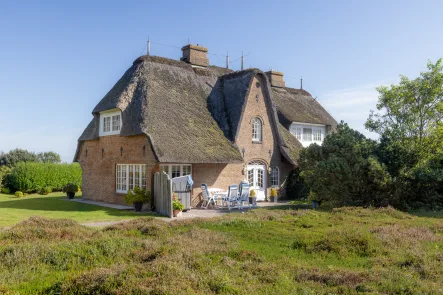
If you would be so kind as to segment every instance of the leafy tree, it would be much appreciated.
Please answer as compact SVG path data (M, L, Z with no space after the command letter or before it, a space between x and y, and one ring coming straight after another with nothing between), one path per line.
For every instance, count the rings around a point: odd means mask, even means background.
M40 153L37 155L40 161L44 163L61 163L61 159L60 155L54 152L42 152L44 153Z
M366 128L388 138L391 142L405 146L426 157L436 151L434 150L440 148L443 141L443 132L441 132L443 116L443 71L442 60L440 59L434 64L428 62L428 71L421 73L420 77L411 80L402 75L399 85L381 86L377 88L380 95L377 107L378 112L372 111L366 123Z
M0 191L5 185L5 181L7 176L10 172L11 169L7 166L0 166Z
M312 145L307 148L302 150L300 157L299 165L302 172L301 175L305 180L312 192L319 201L329 201L336 205L372 205L379 206L385 204L386 196L391 192L391 178L385 166L377 161L376 154L377 143L358 132L351 129L346 123L342 122L337 126L337 132L329 135L325 139L322 146Z
M38 156L34 153L26 150L20 149L16 149L6 153L1 153L0 156L0 166L7 166L13 168L17 163L22 162L39 162L40 160Z

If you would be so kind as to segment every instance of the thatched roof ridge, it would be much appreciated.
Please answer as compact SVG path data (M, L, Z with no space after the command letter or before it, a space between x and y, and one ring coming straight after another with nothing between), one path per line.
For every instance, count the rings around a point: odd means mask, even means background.
M283 126L288 129L292 122L298 122L329 125L334 127L338 124L333 117L323 108L319 102L312 97L310 93L305 90L286 87L285 88L273 87L272 90L275 103L277 107L279 119Z

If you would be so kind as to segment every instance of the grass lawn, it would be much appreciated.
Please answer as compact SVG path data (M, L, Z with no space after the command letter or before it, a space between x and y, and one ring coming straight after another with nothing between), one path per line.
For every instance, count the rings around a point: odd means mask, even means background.
M413 215L386 208L379 209L341 208L328 212L286 209L259 209L246 213L232 213L219 218L186 220L167 222L151 217L142 218L103 229L86 228L73 221L36 218L26 220L9 229L0 231L0 294L232 294L443 294L443 219L437 214L427 217Z
M81 222L115 220L126 219L140 217L141 213L129 212L74 202L67 201L64 193L59 192L50 194L45 196L36 194L25 197L18 198L13 195L0 194L0 228L3 227L11 226L32 216L40 216L50 218L69 218ZM82 197L78 193L75 198Z

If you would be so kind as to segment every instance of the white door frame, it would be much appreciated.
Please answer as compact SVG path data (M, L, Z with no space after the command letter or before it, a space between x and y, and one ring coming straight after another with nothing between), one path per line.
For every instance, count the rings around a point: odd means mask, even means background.
M250 184L250 189L255 189L257 201L265 201L266 197L267 183L266 163L254 161L247 165L247 171L248 181Z

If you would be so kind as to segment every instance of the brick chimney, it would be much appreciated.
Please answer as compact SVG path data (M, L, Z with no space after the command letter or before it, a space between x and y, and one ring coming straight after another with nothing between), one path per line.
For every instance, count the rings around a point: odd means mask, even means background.
M207 56L208 49L202 46L194 45L190 44L183 47L182 46L183 57L179 60L189 63L194 66L196 66L207 67L209 64L209 60Z
M267 76L272 87L285 87L285 82L283 79L283 74L284 73L271 70L265 73Z

